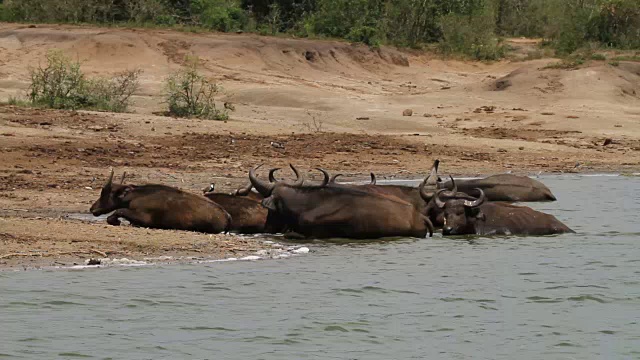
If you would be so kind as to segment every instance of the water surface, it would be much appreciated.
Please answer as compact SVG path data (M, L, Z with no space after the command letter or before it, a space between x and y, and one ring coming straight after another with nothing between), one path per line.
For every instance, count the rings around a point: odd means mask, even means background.
M0 358L196 359L636 359L640 358L640 178L629 177L554 176L541 178L557 195L559 202L532 205L536 208L553 214L578 232L554 237L455 239L429 239L335 245L311 244L312 254L281 260L85 270L0 272Z

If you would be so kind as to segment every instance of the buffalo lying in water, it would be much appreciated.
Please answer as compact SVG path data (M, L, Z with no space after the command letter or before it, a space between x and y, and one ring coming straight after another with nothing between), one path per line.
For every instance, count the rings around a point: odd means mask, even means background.
M525 176L520 176L509 174L499 174L480 179L460 180L456 180L459 191L469 194L478 188L483 190L487 199L491 201L522 202L556 201L556 197L552 193L549 188L540 182ZM452 188L453 182L449 181L443 185L448 188Z
M437 207L434 205L429 206L430 201L435 191L441 187L441 180L437 175L437 171L439 164L439 160L435 160L429 175L426 177L418 188L402 185L377 185L375 175L371 172L371 183L362 185L351 185L337 184L334 179L341 174L338 174L329 179L329 186L347 186L371 193L395 197L401 200L412 204L419 213L428 217L434 226L438 227L438 223L433 222L437 220ZM328 175L324 170L320 169L325 175L325 179L323 183L326 184Z
M370 192L347 186L327 186L329 180L325 175L325 180L321 186L303 186L304 178L292 164L291 167L298 177L294 184L283 182L264 182L257 178L254 167L249 173L251 183L265 198L261 204L278 215L290 231L309 237L320 238L339 237L357 239L368 239L397 236L425 237L428 232L432 236L433 227L429 219L420 214L411 204L395 197Z
M443 210L444 220L443 235L463 235L467 234L486 235L546 235L575 232L551 215L534 210L530 208L503 203L488 203L482 189L475 189L479 194L478 198L470 200L466 197L460 198L454 194L450 194L443 201L443 195L448 190L442 189L437 191L435 198L436 205Z
M268 210L261 206L260 202L248 197L229 194L208 192L204 194L205 197L219 205L230 214L232 219L230 229L231 232L248 234L271 232L267 230L267 222Z
M219 205L202 196L189 193L168 186L152 184L146 185L124 185L124 174L120 184L113 184L113 171L112 169L109 179L102 189L100 197L90 208L91 213L95 216L103 215L115 210L115 212L106 219L108 223L115 226L120 225L120 217L128 220L132 225L151 228L164 229L189 230L210 233L220 233L228 230L231 223L231 216Z

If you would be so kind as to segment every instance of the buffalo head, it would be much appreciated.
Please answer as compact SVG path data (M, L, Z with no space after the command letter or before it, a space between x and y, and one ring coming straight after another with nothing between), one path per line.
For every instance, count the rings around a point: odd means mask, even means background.
M443 212L444 221L443 230L443 235L451 235L473 233L474 225L477 220L485 217L480 210L480 206L485 202L485 193L479 188L474 189L479 193L479 197L474 200L469 200L466 196L462 198L458 197L456 192L450 192L445 189L438 190L435 195L435 203Z
M126 171L123 175L120 184L113 184L114 169L112 169L108 180L103 187L101 191L100 198L94 202L90 209L91 213L95 216L102 215L126 206L124 198L134 187L133 185L123 185L126 174Z

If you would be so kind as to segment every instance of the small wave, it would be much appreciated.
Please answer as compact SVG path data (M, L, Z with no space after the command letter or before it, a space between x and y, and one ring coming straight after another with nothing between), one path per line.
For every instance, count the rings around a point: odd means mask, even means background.
M554 346L561 347L579 347L581 346L568 342L561 342L559 343L554 345Z
M337 331L344 332L348 332L350 331L340 326L336 325L331 325L324 328L324 331Z
M600 303L607 303L608 301L592 295L579 295L581 296L568 297L567 300L576 301L594 301Z
M63 352L65 353L60 353L57 355L64 357L72 357L87 358L91 358L94 356L79 353L75 352Z
M199 326L196 326L192 327L182 327L178 328L181 330L194 331L226 331L230 332L237 331L237 330L221 327L215 327Z
M54 300L52 301L48 301L41 304L46 305L51 305L62 306L66 305L77 306L85 306L85 304L78 303L66 301L58 300Z
M28 337L30 338L26 338L17 340L19 342L34 342L43 341L45 340L40 338L34 337Z

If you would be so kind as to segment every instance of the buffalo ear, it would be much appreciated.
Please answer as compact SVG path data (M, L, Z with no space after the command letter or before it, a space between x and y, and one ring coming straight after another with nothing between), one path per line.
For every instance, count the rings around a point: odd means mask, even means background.
M136 186L130 185L129 185L119 190L118 194L118 198L121 200L125 198L135 187Z
M262 206L268 209L273 211L277 211L274 200L272 196L268 196L270 197L264 198L261 202Z

